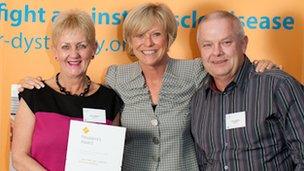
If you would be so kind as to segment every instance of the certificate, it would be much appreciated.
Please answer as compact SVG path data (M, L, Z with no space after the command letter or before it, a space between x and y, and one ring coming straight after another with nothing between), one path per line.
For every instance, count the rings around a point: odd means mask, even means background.
M120 171L121 169L123 154L124 144L125 138L126 128L116 126L104 125L100 124L90 123L79 121L71 121L70 126L68 142L65 170L68 171L109 171L107 170L116 171Z

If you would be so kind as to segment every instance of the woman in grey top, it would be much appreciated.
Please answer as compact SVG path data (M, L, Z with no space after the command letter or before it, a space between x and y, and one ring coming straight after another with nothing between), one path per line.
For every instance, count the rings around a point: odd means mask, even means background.
M173 171L181 170L185 171L198 170L193 141L190 132L189 102L193 94L198 88L202 79L205 75L201 63L197 60L177 60L169 57L168 52L169 48L176 38L177 30L177 25L175 17L169 8L163 4L145 4L137 7L130 11L123 24L123 32L124 40L127 42L129 55L138 57L138 62L126 65L111 66L107 72L106 81L109 86L119 93L125 104L124 109L121 115L121 125L127 128L123 165L123 170L133 171L136 170L150 170Z
M127 128L124 156L122 169L128 171L150 171L154 170L161 171L194 171L198 170L194 146L190 131L189 103L192 96L199 87L204 76L206 75L199 60L178 60L169 57L168 52L169 48L175 40L177 32L177 25L175 17L170 9L165 4L152 4L150 3L141 5L131 10L125 20L123 26L123 35L126 42L127 42L129 55L135 56L139 60L131 64L114 66L110 67L107 73L106 80L107 84L117 92L121 97L125 104L121 117L121 125ZM35 81L30 80L23 84L24 87L31 87ZM272 63L266 62L261 63L262 69L272 65Z

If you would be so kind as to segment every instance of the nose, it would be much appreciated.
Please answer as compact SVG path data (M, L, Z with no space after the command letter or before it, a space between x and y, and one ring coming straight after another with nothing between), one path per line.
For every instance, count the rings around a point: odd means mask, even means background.
M79 51L78 49L74 48L70 50L69 56L74 58L78 58L80 56Z
M221 56L223 54L223 50L220 44L221 43L216 43L213 48L213 54L216 56Z
M152 46L154 45L154 44L153 40L151 36L152 35L146 35L144 38L144 42L145 46L149 46L147 47Z

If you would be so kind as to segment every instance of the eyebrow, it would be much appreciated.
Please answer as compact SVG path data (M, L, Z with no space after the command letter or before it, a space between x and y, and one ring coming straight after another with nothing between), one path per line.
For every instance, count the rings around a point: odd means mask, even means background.
M88 43L85 39L84 41L76 42L76 44L84 43ZM71 42L63 42L60 44L71 44Z
M232 35L230 35L224 38L219 40L220 41L222 41L228 39L233 39L234 36ZM205 39L200 39L199 43L200 41L200 43L209 42L213 42L213 41Z

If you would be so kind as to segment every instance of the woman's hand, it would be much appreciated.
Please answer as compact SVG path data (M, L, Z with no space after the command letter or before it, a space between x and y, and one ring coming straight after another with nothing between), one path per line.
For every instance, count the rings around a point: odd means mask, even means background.
M283 68L282 65L278 65L269 60L254 60L253 63L254 64L256 65L256 72L264 72L266 70L277 68L277 69L281 69Z
M42 77L39 76L35 78L33 77L26 77L20 81L20 87L18 89L19 92L21 92L25 89L24 88L28 89L32 89L35 88L39 89L45 86L43 82L41 81L43 81Z

